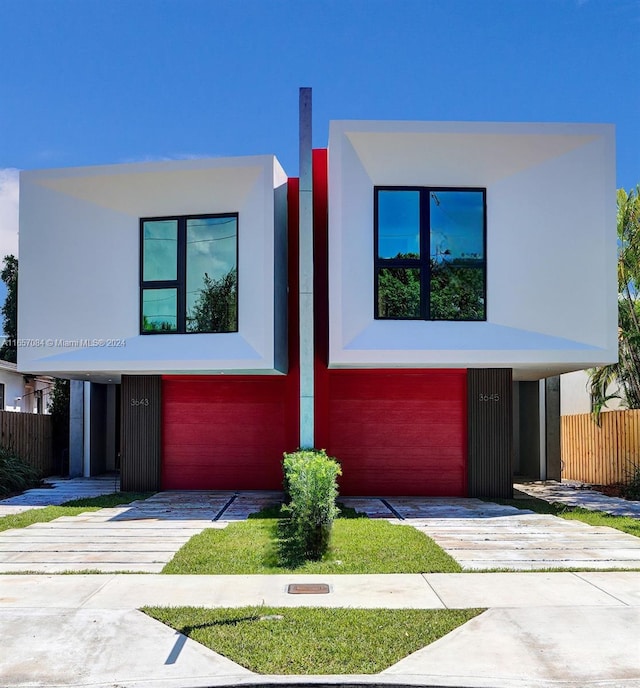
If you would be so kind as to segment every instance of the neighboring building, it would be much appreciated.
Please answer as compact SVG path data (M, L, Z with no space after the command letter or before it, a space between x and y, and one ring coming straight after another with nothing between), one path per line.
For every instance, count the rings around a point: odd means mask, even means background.
M19 339L40 344L18 349L19 369L72 379L71 471L88 475L120 466L123 489L279 489L281 456L309 436L343 463L342 492L348 494L509 495L514 471L537 477L560 477L558 374L617 360L614 131L610 125L402 122L331 122L328 151L301 146L301 179L287 178L275 156L225 158L22 172L21 178Z
M0 360L0 410L33 413L48 413L49 398L53 387L53 380L46 376L28 376L18 372L16 364Z
M571 415L591 413L593 409L592 397L588 387L589 381L588 370L582 370L561 375L560 379L561 383L561 415ZM601 410L605 411L618 410L626 408L624 402L620 399L614 398L609 400ZM617 393L617 385L611 384L607 390L607 395Z

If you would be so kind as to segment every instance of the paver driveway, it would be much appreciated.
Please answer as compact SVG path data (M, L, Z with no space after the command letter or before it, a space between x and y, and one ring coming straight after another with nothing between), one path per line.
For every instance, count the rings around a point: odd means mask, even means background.
M142 501L0 533L0 572L32 571L45 573L91 570L101 571L159 572L189 538L207 528L221 528L282 499L279 492L164 492ZM373 517L410 525L430 536L467 570L490 569L527 570L550 568L640 568L640 539L610 528L589 526L583 523L472 499L391 497L387 498L341 498L342 502Z
M30 571L48 573L89 570L104 572L122 571L139 572L159 572L183 544L206 528L223 528L231 521L244 519L251 513L280 500L281 492L165 492L156 494L148 499L113 508L106 508L72 517L62 517L50 522L34 524L26 528L8 530L0 533L0 572Z
M386 518L392 522L412 525L432 538L467 570L493 569L527 570L549 568L612 568L617 569L640 568L640 539L612 528L590 526L584 523L499 505L471 498L449 498L390 497L386 498L348 498L341 500L347 505L364 512L373 518Z

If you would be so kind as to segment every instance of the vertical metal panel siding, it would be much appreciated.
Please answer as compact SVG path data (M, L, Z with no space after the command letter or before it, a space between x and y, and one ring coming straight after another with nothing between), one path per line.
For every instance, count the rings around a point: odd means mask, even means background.
M123 376L121 388L121 490L126 491L145 491L158 490L160 481L161 412L161 376Z
M512 411L512 369L469 369L467 379L468 401L468 466L469 496L510 498L513 494L512 461L512 438L513 434Z
M608 484L626 481L633 465L640 465L640 410L604 411L600 416L600 426L596 425L589 413L561 417L562 478L596 484Z
M15 451L17 455L27 463L37 469L43 477L49 476L55 473L52 448L52 420L50 415L0 411L0 444Z

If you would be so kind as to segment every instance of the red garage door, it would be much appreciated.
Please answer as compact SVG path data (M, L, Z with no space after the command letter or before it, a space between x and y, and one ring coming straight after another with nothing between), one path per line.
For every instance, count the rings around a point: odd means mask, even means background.
M295 419L287 412L286 397L288 390L286 377L241 377L237 376L195 377L169 377L163 377L162 390L162 489L186 489L207 490L230 489L280 489L282 482L281 460L283 452L295 448L290 445L291 432L295 433Z
M400 495L465 496L467 491L466 462L466 370L394 371L328 370L328 414L326 432L328 451L342 463L341 493L347 495Z

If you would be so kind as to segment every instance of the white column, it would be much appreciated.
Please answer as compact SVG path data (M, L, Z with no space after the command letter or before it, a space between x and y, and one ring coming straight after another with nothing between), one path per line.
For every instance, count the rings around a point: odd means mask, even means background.
M301 88L299 98L299 286L300 398L300 447L314 447L314 319L313 286L313 197L312 170L312 101L311 88Z

